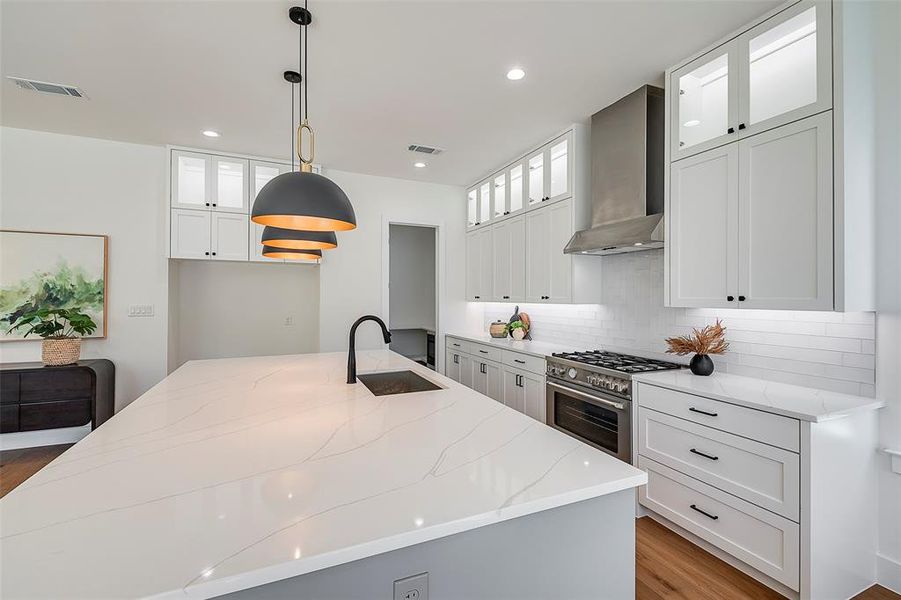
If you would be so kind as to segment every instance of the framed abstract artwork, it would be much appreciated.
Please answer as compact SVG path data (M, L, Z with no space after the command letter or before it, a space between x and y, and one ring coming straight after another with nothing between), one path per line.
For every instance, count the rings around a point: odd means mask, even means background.
M44 308L77 308L92 317L98 328L90 338L104 338L107 334L107 236L6 230L0 230L0 341L12 341L24 339L18 331L10 333L8 328L19 316L29 311Z

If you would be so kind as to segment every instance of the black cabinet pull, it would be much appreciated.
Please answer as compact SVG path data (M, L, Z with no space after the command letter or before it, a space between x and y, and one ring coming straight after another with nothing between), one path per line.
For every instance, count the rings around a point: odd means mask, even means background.
M501 298L505 299L509 299L509 296L507 295L505 295Z
M459 364L459 355L457 355L455 354L453 358L453 363L455 364Z
M211 253L213 254L211 255L216 256L217 253L215 251Z
M484 354L488 354L488 351L482 350L480 348L479 352Z
M727 297L727 301L731 302L734 301L734 296L730 295L728 296Z
M706 458L712 460L718 460L718 456L713 456L697 450L691 447L690 452L695 454Z
M690 411L702 414L713 417L717 417L718 415L717 413L707 412L690 406L689 411Z
M476 295L475 297L474 295L474 299L480 299L480 296Z
M521 364L525 364L525 361L518 359L514 359L514 362Z
M696 505L692 504L690 508L704 515L713 520L717 520L719 516L713 515L703 510L698 508Z
M481 371L483 374L487 374L487 366L485 363L481 363Z
M739 301L745 301L746 299L746 297L742 295L741 294L738 298Z
M210 252L207 251L206 253L205 251L205 255L208 256L210 255Z
M732 127L729 127L727 131L728 134L733 134L735 131L736 130Z
M523 387L523 376L521 375L517 375L518 382L518 386L521 387Z
M205 206L209 207L210 205L210 203L208 202L204 204L206 205Z
M746 129L746 125L744 123L740 123L738 128L739 130L743 130Z
M215 207L218 205L215 203L213 203L212 206Z

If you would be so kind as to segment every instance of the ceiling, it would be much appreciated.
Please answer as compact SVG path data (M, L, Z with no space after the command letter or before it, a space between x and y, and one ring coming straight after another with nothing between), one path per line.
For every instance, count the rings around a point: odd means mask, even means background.
M321 1L309 3L314 18L309 37L310 121L316 132L316 161L328 167L364 173L461 185L471 183L508 160L646 83L661 84L664 69L777 5L773 0L692 0L599 2ZM282 158L290 157L290 87L280 74L297 66L297 27L286 18L290 2L248 1L66 1L4 0L0 5L0 121L2 125L151 144L171 144ZM5 77L9 75L80 86L90 98L81 100L20 90ZM411 142L445 148L443 155L425 158L428 168L416 169L411 165L422 156L406 151ZM505 71L518 64L527 72L520 82L507 81ZM216 140L201 136L203 128L222 131Z

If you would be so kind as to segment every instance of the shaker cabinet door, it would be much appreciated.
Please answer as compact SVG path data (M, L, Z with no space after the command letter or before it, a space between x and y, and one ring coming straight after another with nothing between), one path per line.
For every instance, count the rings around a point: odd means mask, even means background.
M189 259L211 259L211 212L203 210L172 209L171 214L170 256L174 258Z

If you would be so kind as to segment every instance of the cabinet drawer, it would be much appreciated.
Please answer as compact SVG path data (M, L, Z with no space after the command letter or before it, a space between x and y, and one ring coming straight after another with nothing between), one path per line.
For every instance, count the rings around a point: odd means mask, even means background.
M446 347L449 351L452 350L457 352L468 353L470 352L469 347L470 343L464 340L447 336L446 339Z
M544 358L529 355L507 350L503 350L503 364L519 369L529 371L535 374L544 376L546 372L546 363Z
M475 359L488 360L500 363L502 362L503 353L502 349L483 344L475 343L470 343L469 348L469 352Z
M92 396L92 377L89 369L79 368L68 369L63 368L50 371L25 372L20 374L20 403L36 403L63 400L72 400Z
M795 521L799 521L800 477L799 455L788 451L727 433L645 408L639 407L639 454L654 460L713 486Z
M798 420L677 391L639 382L637 386L637 397L638 405L714 428L795 452L800 452L800 424Z
M19 373L0 372L0 404L18 404L19 400Z
M80 426L91 422L91 399L74 400L21 404L19 412L19 431L25 431Z
M7 404L5 405L0 405L0 433L7 433L19 431L19 404Z
M799 590L800 545L798 524L714 488L644 457L639 457L639 467L648 473L648 484L639 488L639 503L710 543L796 591Z

